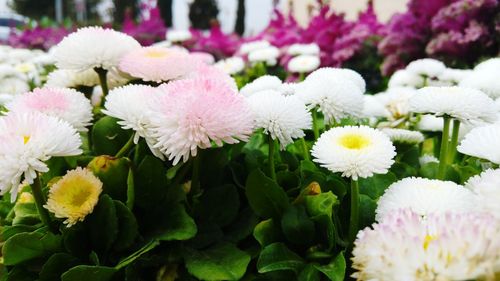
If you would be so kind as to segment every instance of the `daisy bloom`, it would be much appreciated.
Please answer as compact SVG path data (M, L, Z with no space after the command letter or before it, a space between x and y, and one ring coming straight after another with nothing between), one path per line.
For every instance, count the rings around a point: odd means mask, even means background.
M426 77L438 77L441 73L445 71L446 67L442 62L434 59L428 58L420 59L411 62L407 65L406 70L414 74Z
M54 49L53 54L57 67L63 69L71 69L80 71L97 68L108 70L118 66L122 57L131 51L140 48L140 44L132 37L120 32L110 29L106 29L99 27L84 27L66 36Z
M229 85L233 89L236 91L238 87L234 78L220 69L214 66L203 63L196 63L194 67L193 71L187 74L183 79L194 79L198 78L218 80L222 81Z
M287 52L288 54L293 56L304 55L309 55L318 56L320 52L320 50L319 46L315 43L306 44L302 44L296 43L297 44L293 44L288 47Z
M48 74L47 81L45 84L46 87L71 88L75 88L81 86L93 87L100 84L98 74L92 69L83 71L79 71L64 69L56 69ZM107 82L110 89L115 87L124 85L129 82L130 77L126 77L123 72L120 72L114 69L113 69L107 73Z
M192 35L190 31L188 30L168 30L166 33L166 40L170 42L175 42L175 43L179 42L183 42L191 39L192 37Z
M247 84L240 89L240 92L243 96L248 97L252 96L252 95L261 91L268 90L280 91L282 87L282 81L276 76L268 75L264 75Z
M472 212L477 210L477 205L474 194L469 190L450 181L445 181L422 178L409 177L401 180L392 184L385 191L384 195L379 198L376 214L377 221L382 221L384 217L396 210L405 209L409 209L421 216L425 217L431 214L440 214L448 212Z
M171 49L159 47L144 47L132 51L124 56L119 65L120 70L145 81L162 82L180 78L186 75L193 70L199 62L199 60L186 53Z
M312 154L315 158L314 161L333 172L341 172L343 177L349 177L355 180L370 177L374 174L385 174L394 162L394 158L396 154L395 148L390 140L385 134L378 130L365 126L346 126L344 127L335 127L323 133L314 145L312 149Z
M359 281L378 280L408 280L417 281L440 280L496 280L495 275L500 269L500 222L489 215L474 213L458 213L432 214L423 220L420 215L409 210L392 212L381 222L359 232L353 250L352 267L357 271L351 276Z
M198 148L204 149L212 146L212 142L219 146L224 143L236 143L240 140L247 140L253 130L252 117L250 109L243 96L237 95L237 91L225 82L218 79L201 78L178 80L163 85L158 88L162 93L152 102L151 123L154 136L157 142L155 146L167 156L169 160L173 160L174 165L182 159L185 163L191 156L196 156Z
M405 87L418 88L423 87L424 83L424 79L423 77L412 72L408 72L410 71L404 69L400 70L397 70L397 71L393 73L388 82L388 88L401 87Z
M477 196L478 204L479 208L484 211L494 216L498 219L500 219L500 169L490 169L483 172L479 175L473 177L469 179L465 185L465 187L471 190Z
M304 130L312 128L312 117L304 103L294 96L284 96L275 91L261 91L247 98L249 104L253 112L254 120L256 128L262 128L265 134L270 135L273 140L278 140L280 144L282 150L295 139L300 138L304 136Z
M469 70L447 68L437 77L439 82L440 80L444 85L449 86L457 85L469 75L470 75L472 71L470 70Z
M391 114L385 106L385 105L372 95L364 95L363 98L364 102L363 103L363 107L362 116L365 117L371 118L372 117L387 117L387 118L391 116Z
M244 70L245 64L244 60L240 57L236 57L232 57L221 60L215 63L214 66L218 68L231 75L236 74Z
M319 67L320 65L320 59L318 56L314 55L300 55L293 58L289 61L287 66L289 71L296 73L305 73L313 71Z
M496 57L485 60L474 67L474 71L491 70L496 70L500 69L500 58Z
M145 85L129 85L113 89L106 98L103 113L121 120L117 122L124 130L132 129L135 133L133 142L137 144L140 138L141 137L145 139L150 149L154 155L162 159L164 158L160 151L153 146L156 144L155 139L151 137L151 118L149 114L150 105L153 99L158 93L158 89Z
M417 129L421 131L435 132L439 132L443 131L443 118L441 117L437 117L433 115L426 114L420 116L420 119L416 125Z
M322 67L314 71L308 75L306 79L313 81L321 82L330 79L348 80L356 85L363 94L366 90L366 83L363 77L357 72L353 70L345 68Z
M17 97L5 107L11 112L17 112L21 113L34 111L57 117L69 123L76 129L81 132L87 131L86 127L90 125L93 116L92 111L92 106L89 100L81 93L73 89L65 88L37 88L31 92Z
M439 163L439 161L435 156L427 154L425 154L420 157L419 158L419 164L422 166L429 163Z
M424 141L424 136L421 132L404 129L392 128L383 128L380 130L390 138L392 142L396 143L407 144L416 144L420 143Z
M98 202L100 193L101 193L103 184L90 170L79 167L70 171L50 187L47 202L44 207L54 214L58 218L62 218L66 219L63 223L70 227L79 221L83 221L87 215L91 213Z
M494 105L494 101L482 92L474 89L458 87L426 87L419 90L417 94L410 99L410 111L418 113L431 113L437 116L449 116L462 122L494 122L496 119L496 110Z
M500 98L500 81L497 74L498 70L475 70L467 76L462 80L460 82L459 86L477 89L483 92L489 96L493 99Z
M277 64L277 60L280 54L280 53L279 49L273 46L270 46L265 48L259 49L252 51L248 54L248 61L252 62L253 63L263 62L270 66L273 66Z
M264 49L271 46L271 45L268 41L262 40L257 40L259 41L255 41L244 43L240 46L239 51L240 54L248 54L253 51L260 49Z
M472 129L464 138L456 149L460 152L466 155L473 156L479 158L485 159L496 164L500 164L500 152L497 148L500 143L500 124L493 124L491 125L483 126Z
M20 113L16 112L0 118L0 160L0 193L3 194L10 191L11 195L11 200L15 200L19 185L23 177L27 184L32 184L37 175L37 171L43 173L49 170L48 166L44 162L48 160L52 157L74 156L82 153L80 147L82 143L77 131L68 123L58 118L37 112L29 112Z

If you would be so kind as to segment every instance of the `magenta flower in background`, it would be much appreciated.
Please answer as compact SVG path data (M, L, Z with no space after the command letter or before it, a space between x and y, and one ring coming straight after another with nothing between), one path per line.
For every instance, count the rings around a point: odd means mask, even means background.
M219 26L216 25L211 28L209 32L205 32L193 29L191 31L193 38L184 44L184 45L192 51L202 52L206 52L211 54L220 59L226 57L232 56L238 49L240 44L240 39L238 35L234 34L224 34Z
M126 14L123 24L122 31L123 32L133 37L137 40L144 46L148 46L154 43L159 41L164 40L165 36L166 28L162 19L158 8L153 8L149 10L150 15L148 19L140 19L138 23L135 23L130 14Z
M273 45L277 47L282 47L294 44L295 43L300 43L304 41L302 34L303 30L292 16L286 16L278 10L275 10L272 18L267 28L258 35L254 37L248 39L248 41L260 40L264 40L268 41Z
M7 44L14 47L21 48L37 49L48 50L53 46L57 44L68 34L75 30L62 27L45 27L37 26L37 27L26 29L21 31L17 31L11 32L7 41Z

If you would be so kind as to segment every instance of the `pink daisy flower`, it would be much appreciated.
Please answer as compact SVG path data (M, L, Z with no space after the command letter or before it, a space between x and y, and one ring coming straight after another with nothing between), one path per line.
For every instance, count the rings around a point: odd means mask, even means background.
M137 78L147 81L159 82L182 78L193 70L199 62L199 59L179 50L153 46L151 47L144 47L130 52L120 61L119 69Z
M209 53L205 52L190 52L191 56L196 58L198 59L202 62L206 64L211 65L215 63L215 59L213 55Z
M189 73L185 78L190 79L202 78L206 79L215 80L219 80L224 82L228 84L232 89L237 90L237 85L233 77L232 77L221 69L214 66L203 63L198 63L193 71L194 72Z
M79 131L86 131L92 120L92 106L89 100L81 93L73 89L65 88L38 88L26 94L17 96L13 101L6 105L7 109L11 112L17 112L21 113L28 112L38 112L59 118L67 122Z
M191 155L196 156L198 148L208 148L212 146L212 142L221 147L225 143L236 143L240 140L247 140L253 129L252 118L250 109L243 97L237 94L236 90L220 79L201 78L197 78L174 81L159 87L161 93L152 106L152 126L153 134L157 139L157 146L176 165L182 158L185 163Z

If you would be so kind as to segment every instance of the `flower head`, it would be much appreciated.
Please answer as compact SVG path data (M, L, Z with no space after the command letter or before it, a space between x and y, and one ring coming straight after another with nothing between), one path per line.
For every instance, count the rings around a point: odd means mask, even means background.
M282 96L279 92L271 90L261 91L247 98L249 104L253 112L256 128L262 128L265 134L270 135L272 139L278 139L282 150L289 144L293 142L293 139L299 138L304 136L304 130L312 128L312 118L304 103L294 96Z
M475 70L470 73L460 81L459 86L477 89L483 92L489 96L493 99L500 98L500 79L498 79L497 70L489 70L488 67L483 67L478 70Z
M228 74L232 75L240 72L243 71L244 67L245 67L245 63L243 59L239 57L231 57L226 59L216 62L214 66L222 70Z
M421 132L404 129L392 128L384 128L380 130L390 138L392 142L396 143L409 144L416 144L420 143L424 141L424 136Z
M441 73L445 71L446 67L442 62L434 59L428 58L423 58L425 59L420 59L410 62L406 68L406 70L417 75L423 76L426 77L438 77Z
M354 179L371 177L374 174L385 174L394 162L393 158L396 156L395 148L389 138L385 134L378 130L365 126L346 126L333 128L323 133L314 145L312 149L312 154L315 158L314 161L333 172L341 172L343 176Z
M423 86L424 84L424 78L421 76L407 70L397 70L397 71L393 73L389 80L388 85L389 88L398 87L406 87L419 88Z
M297 44L293 44L288 47L287 52L288 54L293 56L304 55L310 55L317 56L320 54L320 50L319 46L315 43L306 44L302 44L296 43Z
M348 80L356 85L363 94L366 90L366 83L363 77L357 72L353 70L346 68L323 67L316 70L307 76L308 80L320 82L329 79L333 79Z
M277 60L280 54L280 50L277 48L273 46L269 46L269 47L259 49L252 51L248 54L248 60L253 63L263 62L270 66L273 66L277 64Z
M461 153L472 156L485 159L492 162L496 164L500 164L500 151L496 148L500 142L500 124L493 124L475 128L470 131L464 138L461 142L457 149Z
M471 190L477 196L477 200L479 208L484 211L494 216L498 219L500 219L500 204L497 202L500 202L500 169L494 169L496 170L489 169L478 175L471 178L466 182L465 187Z
M191 39L192 37L192 33L188 30L168 30L166 34L166 37L167 41L172 42L183 42Z
M75 224L79 221L83 221L87 215L91 213L98 202L99 196L102 191L103 184L90 170L79 167L67 172L62 178L52 185L49 191L47 203L43 206L54 214L58 218L66 218L64 222L69 227Z
M37 177L37 172L46 172L50 169L44 162L48 160L52 157L73 156L82 153L80 147L82 143L77 132L70 124L55 117L36 112L23 113L15 112L4 117L0 117L0 160L0 191L2 195L10 191L11 195L11 200L15 200L17 193L17 189L23 176L27 184L32 184L34 179Z
M413 96L410 100L410 110L417 113L431 113L437 116L442 116L446 115L464 122L492 122L496 120L496 110L494 106L494 101L490 99L487 95L478 90L468 88L454 87L426 87L419 90L419 93Z
M248 54L253 51L260 49L264 49L271 46L271 45L268 41L262 40L257 40L259 41L254 41L245 43L240 46L239 51L240 54Z
M276 76L268 75L264 75L247 84L243 87L241 88L240 92L243 96L248 97L252 96L252 95L261 91L271 90L278 91L281 89L282 85L282 81Z
M445 181L410 177L412 178L405 178L392 184L379 199L376 211L376 217L378 221L382 221L384 217L396 210L405 209L409 209L419 215L424 217L433 214L449 212L471 212L477 210L477 204L474 194L467 189L450 181Z
M318 56L314 55L300 55L293 58L289 61L287 66L289 71L296 73L307 73L316 70L320 65L320 59Z
M101 68L109 70L117 66L124 55L135 49L140 48L140 44L134 39L126 34L109 29L105 29L100 27L83 27L65 37L55 48L53 54L57 66L62 69L71 69L81 71L96 68Z
M156 82L167 81L180 78L186 75L195 69L196 65L201 62L197 59L186 53L173 49L158 47L144 47L139 49L133 50L129 53L125 55L121 61L119 66L121 70L135 77L143 79L145 81L152 81Z
M220 147L224 143L236 143L240 140L247 140L253 128L251 111L243 97L238 95L235 89L220 79L207 79L199 77L197 78L173 81L160 87L161 94L154 101L152 105L152 129L157 142L155 147L161 150L175 164L181 160L187 161L190 155L196 156L198 148L210 148L213 142Z
M57 117L69 123L79 131L87 131L86 127L91 124L92 116L92 107L89 100L81 93L75 90L67 88L38 88L31 92L17 97L11 102L6 105L7 109L11 112L17 112L21 113L34 111Z

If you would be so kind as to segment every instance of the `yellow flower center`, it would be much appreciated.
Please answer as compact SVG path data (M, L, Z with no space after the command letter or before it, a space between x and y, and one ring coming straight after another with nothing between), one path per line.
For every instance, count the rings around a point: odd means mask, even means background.
M27 144L29 142L30 138L30 136L23 136L23 140L24 144Z
M431 235L427 234L424 239L423 246L424 250L427 250L431 242L432 242L438 239L439 238L435 235Z
M168 51L164 50L160 50L154 49L156 50L148 50L145 55L150 58L159 58L166 57L168 55Z
M348 134L340 138L340 144L347 149L358 150L362 149L366 147L371 143L370 139L362 135L354 134Z

